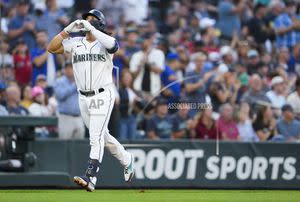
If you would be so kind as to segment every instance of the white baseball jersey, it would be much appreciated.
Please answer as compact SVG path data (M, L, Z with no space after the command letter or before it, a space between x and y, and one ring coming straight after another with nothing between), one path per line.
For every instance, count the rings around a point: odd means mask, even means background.
M78 88L85 91L98 89L113 82L112 76L113 64L112 59L113 55L108 53L105 47L97 40L93 42L88 42L85 37L73 37L75 38L64 39L63 42L64 51L72 54L72 61L75 79Z
M91 43L87 41L85 37L76 37L63 40L63 44L65 52L71 53L75 79L78 89L88 91L103 88L106 90L93 96L86 96L79 94L79 105L82 118L89 131L90 147L91 145L90 155L90 159L98 159L100 163L101 163L104 152L104 147L105 145L108 149L120 162L124 167L130 163L131 156L117 140L109 133L108 124L113 107L115 99L114 86L112 78L112 72L113 66L112 59L113 55L109 53L105 47L97 40ZM101 100L101 105L94 104Z

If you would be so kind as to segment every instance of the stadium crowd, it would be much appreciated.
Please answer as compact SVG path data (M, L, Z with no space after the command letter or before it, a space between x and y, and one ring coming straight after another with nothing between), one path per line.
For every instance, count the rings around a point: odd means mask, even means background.
M80 18L80 14L93 8L100 9L106 16L108 32L118 39L120 48L114 56L114 77L118 94L110 122L110 129L115 136L121 139L175 139L179 138L236 140L243 141L298 141L300 137L300 4L292 0L174 0L170 1L156 0L85 0L23 0L13 1L1 0L0 89L0 115L11 115L58 116L59 121L58 130L59 138L65 139L74 138L83 138L85 129L79 111L77 90L74 79L70 55L65 54L57 56L47 53L47 44L51 39L73 20ZM48 137L52 129L42 127L36 129L37 136Z

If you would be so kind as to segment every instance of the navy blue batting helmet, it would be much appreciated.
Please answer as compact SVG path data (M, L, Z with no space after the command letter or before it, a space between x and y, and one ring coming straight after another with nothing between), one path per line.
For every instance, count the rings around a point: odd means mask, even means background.
M86 20L88 16L93 16L98 20L94 22L92 21L91 20L91 24L97 29L101 31L104 31L106 26L106 20L104 14L100 11L96 9L93 9L88 12L83 14L82 17L85 21Z

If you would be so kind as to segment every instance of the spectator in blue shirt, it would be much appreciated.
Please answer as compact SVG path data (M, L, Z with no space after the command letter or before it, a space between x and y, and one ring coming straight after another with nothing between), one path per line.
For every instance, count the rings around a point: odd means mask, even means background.
M294 114L292 106L288 104L287 104L282 107L282 117L277 123L277 127L278 133L282 135L286 141L294 141L298 139L300 139L300 121L296 120Z
M208 76L204 76L203 66L207 58L203 53L196 53L196 54L192 60L193 60L196 65L195 64L195 69L189 72L187 72L184 79L185 79L184 84L185 82L185 90L187 98L189 102L194 104L195 105L199 105L205 103L206 103L206 94L207 96L206 89L206 84L209 78ZM191 109L191 114L194 115L200 110L196 108L192 108L194 109Z
M47 7L39 21L37 21L37 28L38 30L43 29L41 30L46 30L48 34L50 39L54 38L54 36L62 30L62 28L69 24L70 20L69 19L65 13L63 9L58 8L56 0L46 0L46 7Z
M45 75L47 79L46 79L49 86L52 86L55 80L56 72L56 65L57 67L56 59L55 55L52 54L47 51L48 37L47 33L45 30L41 30L36 33L36 38L38 45L38 47L34 48L31 53L31 59L33 64L32 77L32 84L34 87L38 75Z
M34 35L35 29L35 23L32 16L28 14L29 8L29 2L26 0L21 0L18 2L17 9L17 16L11 20L8 26L9 31L8 32L8 36L10 39L10 43L11 47L15 46L19 38L23 38L30 50L35 47L35 39Z
M125 37L123 44L122 42L120 48L114 55L113 59L113 63L117 68L118 66L119 75L121 75L123 69L128 67L129 66L129 62L133 54L139 51L141 49L140 48L137 43L138 39L138 35L137 30L138 29L129 27L126 31L126 39ZM113 75L116 76L116 71L117 71L114 67L113 71Z
M170 116L168 114L168 105L166 100L161 98L157 101L156 111L155 114L151 117L147 124L147 137L154 140L161 139L169 139L171 138L172 128L172 120Z
M297 5L295 1L291 0L286 3L286 6L285 11L276 18L274 24L274 28L277 36L276 37L276 41L277 47L280 47L285 46L283 47L293 48L295 45L300 43L300 16L296 15L296 11Z
M177 138L191 138L195 136L195 132L194 129L196 125L196 121L193 118L189 113L190 107L192 107L188 102L188 100L184 98L182 98L181 100L180 98L180 103L177 105L175 106L178 106L178 110L172 117L172 138L176 139Z
M176 72L180 67L179 57L178 55L173 53L169 53L167 56L167 65L166 65L164 70L161 74L161 78L162 84L163 89L161 93L167 99L168 103L175 103L179 101L181 89L180 82L177 77Z
M54 85L54 91L56 98L58 102L58 108L59 116L58 114L59 122L58 124L59 128L59 138L64 139L71 139L75 138L79 139L84 137L84 126L82 120L80 116L80 112L78 100L78 96L77 89L74 78L72 64L68 61L63 68L64 75L58 79L56 81Z
M245 0L241 0L236 7L233 3L232 0L224 0L220 2L218 6L219 22L218 26L221 31L222 36L220 36L224 39L230 40L231 39L234 32L235 32L239 35L240 35L241 27L241 23L239 15L243 10L245 5Z

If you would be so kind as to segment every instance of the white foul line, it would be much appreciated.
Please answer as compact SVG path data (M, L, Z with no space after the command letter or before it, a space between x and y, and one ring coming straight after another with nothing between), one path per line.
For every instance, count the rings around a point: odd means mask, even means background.
M158 147L161 145L157 144L123 144L123 146L128 147Z

